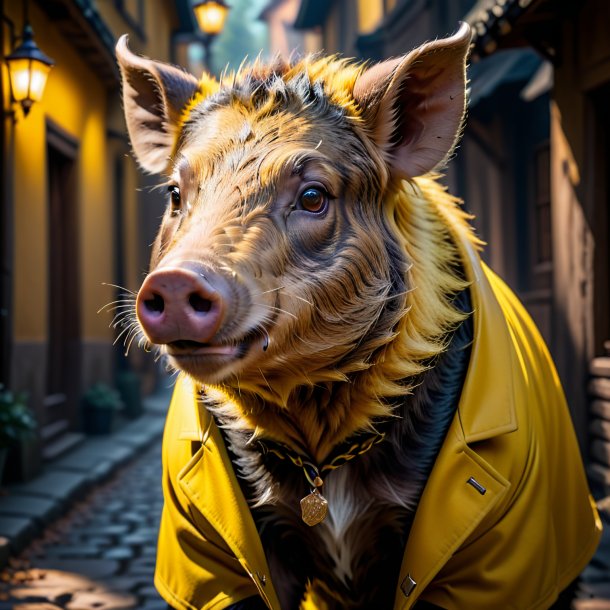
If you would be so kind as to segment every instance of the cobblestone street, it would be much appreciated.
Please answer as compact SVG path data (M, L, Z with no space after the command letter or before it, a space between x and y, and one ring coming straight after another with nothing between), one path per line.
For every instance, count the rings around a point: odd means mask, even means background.
M2 572L0 587L0 610L54 610L59 608L69 610L116 610L136 608L143 610L159 610L168 608L153 587L153 578L158 526L162 505L161 487L160 442L121 470L109 481L93 491L63 518L52 525Z

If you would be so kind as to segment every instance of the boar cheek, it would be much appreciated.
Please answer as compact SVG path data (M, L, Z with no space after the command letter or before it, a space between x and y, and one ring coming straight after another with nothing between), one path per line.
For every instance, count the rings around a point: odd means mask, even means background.
M310 259L317 262L331 258L335 255L338 244L338 231L339 227L338 216L334 207L335 202L331 202L328 210L322 215L318 216L302 210L293 210L286 219L286 226L290 243L293 250L300 254L299 258Z

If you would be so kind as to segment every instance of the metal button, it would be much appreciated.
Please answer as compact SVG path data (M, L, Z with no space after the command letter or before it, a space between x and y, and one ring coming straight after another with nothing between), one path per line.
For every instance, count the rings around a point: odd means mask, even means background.
M409 573L403 580L400 587L404 595L408 598L416 586L416 582Z
M265 586L266 584L266 576L258 571L257 570L256 575L262 586Z
M471 477L467 480L467 484L469 484L473 487L482 495L484 495L487 491L485 487L484 487L477 481L472 477Z

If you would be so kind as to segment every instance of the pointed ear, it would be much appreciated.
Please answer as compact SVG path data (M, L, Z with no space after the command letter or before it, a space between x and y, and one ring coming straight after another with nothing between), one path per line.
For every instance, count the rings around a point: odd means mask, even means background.
M410 178L424 174L443 164L453 151L460 133L465 112L466 98L466 63L471 37L470 27L466 23L462 23L457 33L448 38L426 43L405 56L380 63L363 72L354 85L353 95L371 132L373 139L383 152L393 174L403 178Z
M191 99L199 91L199 82L191 75L175 67L136 55L130 51L127 45L128 35L123 35L119 40L116 47L116 53L122 76L123 102L126 121L131 142L137 160L143 169L151 173L161 173L166 169L177 135L177 130L183 110Z

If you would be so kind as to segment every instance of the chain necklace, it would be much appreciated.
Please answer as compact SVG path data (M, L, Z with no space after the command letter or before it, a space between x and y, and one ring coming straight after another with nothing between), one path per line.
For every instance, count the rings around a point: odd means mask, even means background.
M322 476L325 472L335 470L356 457L367 452L375 445L381 442L385 437L385 433L376 433L360 442L353 442L344 444L345 450L340 449L338 453L320 465L316 465L312 460L297 453L282 443L274 441L265 441L259 440L258 444L261 448L263 455L272 455L281 460L286 460L302 470L311 490L309 494L302 498L300 502L303 521L310 526L316 525L324 520L328 512L328 502L321 492L324 482Z

